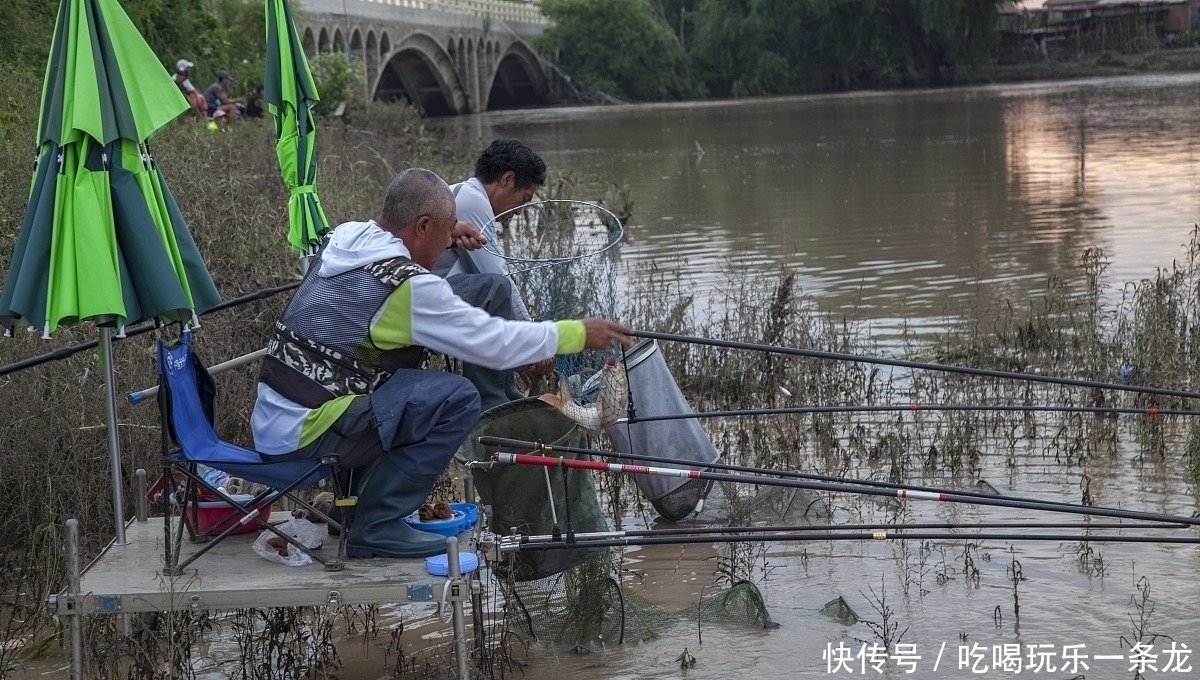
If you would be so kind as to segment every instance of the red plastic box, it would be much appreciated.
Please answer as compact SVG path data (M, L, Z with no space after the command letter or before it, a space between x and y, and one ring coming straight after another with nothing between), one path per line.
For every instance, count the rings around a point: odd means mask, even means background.
M205 533L216 536L240 521L243 516L236 508L222 499L197 500L198 510L194 508L192 503L188 503L184 510L186 520L190 525L195 518L194 530L198 533ZM251 506L251 510L257 510L261 519L268 520L272 510L273 495L268 497ZM250 533L261 529L257 523L252 520L234 530L234 534ZM232 494L231 498L244 505L253 500L254 496L247 494Z

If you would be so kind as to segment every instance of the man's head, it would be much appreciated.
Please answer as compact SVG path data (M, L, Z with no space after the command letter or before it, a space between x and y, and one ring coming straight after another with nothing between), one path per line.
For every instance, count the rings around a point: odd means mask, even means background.
M537 189L546 182L546 164L540 157L525 145L515 139L496 139L481 154L475 165L474 176L484 184L494 214L499 214L529 202Z
M193 63L189 61L184 59L177 60L176 68L176 72L182 74L187 75L189 71L194 65Z
M223 87L227 87L231 85L235 82L235 78L233 76L228 70L223 69L218 72L217 76Z
M432 269L439 257L451 244L451 231L457 222L454 198L445 182L436 174L426 169L410 168L400 173L394 178L385 195L383 209L378 220L380 227L404 241L413 261L428 269Z

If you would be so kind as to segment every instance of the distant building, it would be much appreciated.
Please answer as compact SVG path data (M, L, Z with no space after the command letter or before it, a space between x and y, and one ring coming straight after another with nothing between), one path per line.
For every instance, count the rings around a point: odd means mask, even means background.
M1107 50L1135 52L1151 49L1171 40L1177 35L1200 29L1200 0L1046 0L1041 7L1017 5L1000 10L1002 49L1028 47L1031 43L1045 54L1054 51L1096 52Z

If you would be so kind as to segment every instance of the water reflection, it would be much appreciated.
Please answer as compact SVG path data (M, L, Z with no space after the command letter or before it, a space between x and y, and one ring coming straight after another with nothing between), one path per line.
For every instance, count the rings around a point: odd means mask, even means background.
M574 171L596 182L628 183L636 212L632 243L623 253L629 263L650 260L682 269L702 294L724 281L726 268L788 267L797 273L803 290L829 309L850 310L870 322L879 339L898 333L906 318L912 330L937 329L967 309L1039 294L1051 274L1073 278L1082 251L1098 245L1111 255L1110 284L1151 277L1156 267L1169 266L1200 216L1196 115L1200 76L1190 74L924 92L876 93L712 103L503 112L441 122L484 143L497 135L519 137L541 153L553 169Z

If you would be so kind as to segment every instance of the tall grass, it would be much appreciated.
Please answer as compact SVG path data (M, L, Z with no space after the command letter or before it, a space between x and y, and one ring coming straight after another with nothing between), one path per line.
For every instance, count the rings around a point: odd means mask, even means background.
M64 584L60 528L70 516L80 521L84 563L113 538L112 511L103 386L93 350L0 377L0 439L5 453L0 458L0 661L0 677L55 630L45 612L46 596ZM224 300L298 279L298 260L287 244L287 192L279 175L271 122L243 123L215 132L181 119L150 139L151 147ZM322 119L318 131L319 192L331 223L377 216L386 187L396 173L409 166L427 167L450 179L468 175L475 151L443 148L409 107L377 105L360 112L352 119ZM0 90L6 101L0 121L0 277L6 272L24 214L32 173L40 81L22 72L0 72ZM117 342L114 349L125 498L133 499L132 471L145 467L154 478L161 449L158 414L153 404L129 406L122 395L156 384L152 332ZM204 316L195 340L200 354L213 364L261 348L287 297L283 295ZM227 439L249 445L249 414L254 398L254 367L247 367L219 376L218 432ZM97 338L97 330L89 324L60 329L51 341L23 331L0 341L0 366Z
M1052 458L1080 477L1081 501L1089 503L1089 466L1114 459L1121 434L1136 440L1138 462L1179 467L1200 483L1200 427L1182 419L978 412L959 413L831 414L751 417L701 421L727 463L950 485L973 485L989 456L1015 467L1022 457ZM102 380L90 351L0 378L0 532L0 675L57 633L43 603L64 584L59 528L68 516L81 521L84 558L97 554L113 534ZM1196 235L1180 259L1148 279L1109 293L1103 253L1089 250L1079 262L1079 277L1050 279L1043 294L1030 304L980 310L933 342L909 342L906 359L1192 390L1200 363L1200 236ZM696 411L812 405L955 404L1038 404L1188 408L1189 400L1035 384L722 349L686 343L659 342L668 366ZM285 240L287 192L279 178L270 123L240 124L218 133L182 121L163 130L150 143L224 299L295 280L300 269ZM691 291L671 266L623 271L630 294L619 302L619 317L640 329L864 355L879 353L866 326L854 318L825 313L799 290L791 274L730 270L718 300L702 314L693 309ZM403 167L425 166L452 180L469 174L476 149L435 137L409 108L375 105L350 118L319 121L320 194L331 223L374 217L390 179ZM0 72L0 88L11 105L0 108L0 257L9 257L23 216L32 165L38 82L25 75ZM287 297L280 296L205 316L197 338L198 350L211 364L261 348ZM172 664L152 659L175 654L175 671L184 672L188 656L115 635L101 619L89 631L93 647L122 662L97 669L105 677L166 674ZM155 407L118 405L127 499L132 497L131 472L139 467L155 471L161 440ZM253 366L219 375L218 432L228 440L249 444L248 416L255 396ZM118 394L154 384L152 333L116 343ZM25 333L0 341L0 365L96 338L96 330L86 324L60 330L50 342ZM170 646L187 645L206 622L148 616L145 631L182 631ZM617 194L605 181L594 187L566 175L548 189L557 198L594 198L587 192ZM721 561L746 573L728 574L730 579L752 577L745 551ZM612 489L607 489L615 507L637 497L632 485ZM725 492L735 500L748 498L753 490L729 485Z

